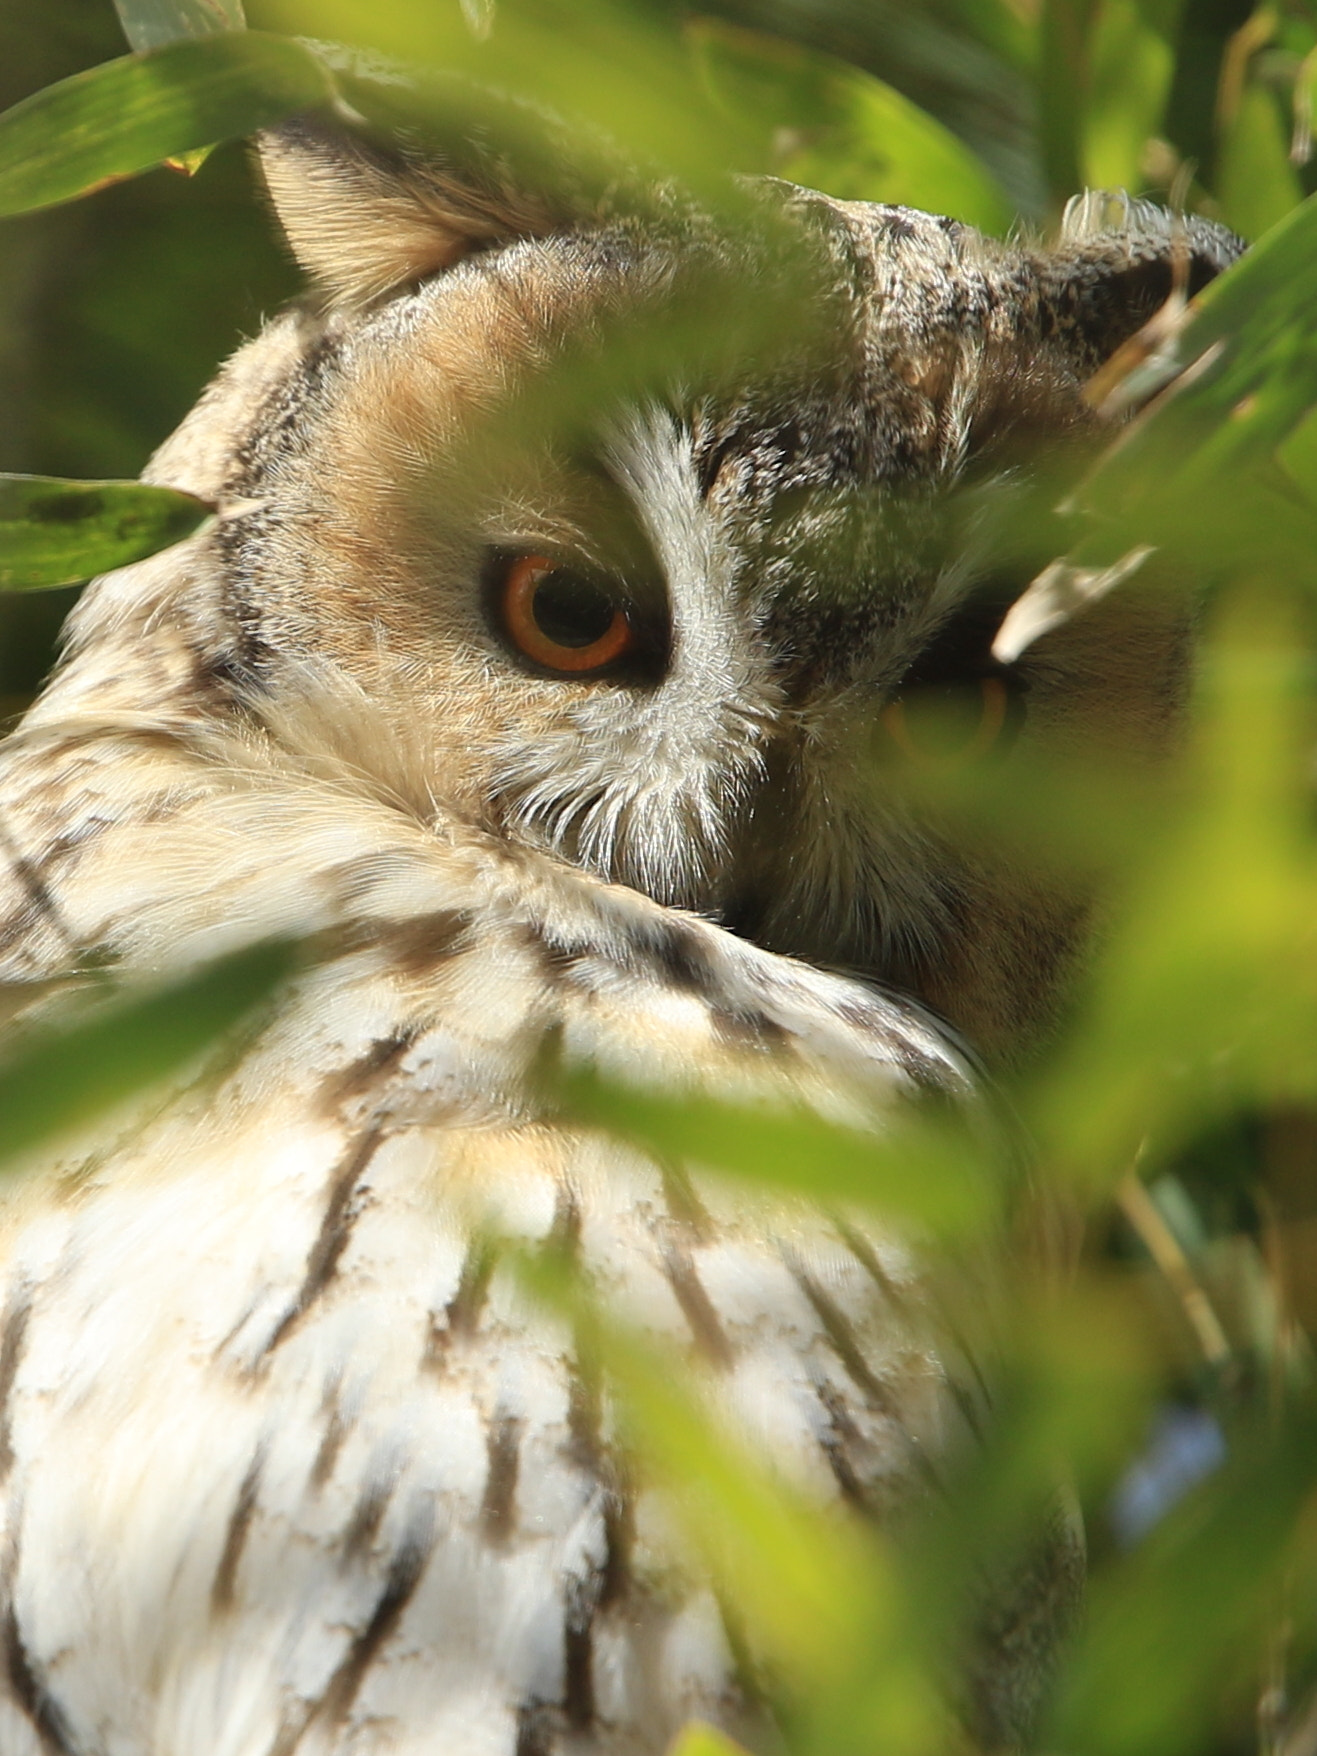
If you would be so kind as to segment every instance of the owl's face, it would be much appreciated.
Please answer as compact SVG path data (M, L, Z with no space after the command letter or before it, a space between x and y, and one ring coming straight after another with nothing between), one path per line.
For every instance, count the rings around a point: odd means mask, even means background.
M453 202L451 174L308 128L266 142L266 176L292 243L327 291L323 317L287 319L266 333L276 381L228 472L223 543L229 635L211 665L247 709L304 757L343 763L361 782L437 826L450 814L721 922L770 949L858 971L916 994L990 1052L1012 1050L1047 1013L1086 904L1037 857L951 831L933 805L942 775L992 770L998 787L1042 753L1153 752L1164 746L1183 690L1182 612L1166 596L1116 597L1038 641L1011 667L992 659L993 634L1028 580L994 560L992 526L1039 445L1078 449L1097 426L1080 394L1085 376L1154 310L1170 284L1170 228L1140 209L1115 233L1083 220L1057 253L1013 251L946 220L779 190L765 197L795 240L791 271L679 218L662 228L617 214L544 221L501 196ZM704 366L698 321L683 342L674 314L694 310L749 340ZM1200 279L1225 259L1230 246L1208 227L1192 237Z

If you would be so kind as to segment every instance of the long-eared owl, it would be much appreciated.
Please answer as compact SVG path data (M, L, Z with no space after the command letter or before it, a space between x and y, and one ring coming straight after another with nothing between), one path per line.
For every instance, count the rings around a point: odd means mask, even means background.
M1046 1024L1085 929L1085 898L986 841L963 846L919 796L918 701L930 691L970 703L965 740L1001 767L1047 747L1160 749L1172 731L1185 667L1180 613L1110 598L1001 664L992 641L1012 596L991 559L992 496L1014 492L1040 447L1079 450L1098 426L1083 383L1162 303L1180 269L1196 287L1238 253L1218 227L1095 196L1076 203L1054 247L997 243L952 220L767 183L737 190L725 213L675 190L491 145L489 131L393 132L311 114L259 143L273 208L315 290L231 359L146 474L214 502L217 516L188 542L92 583L71 618L59 670L0 754L0 977L35 1013L98 970L149 983L270 937L310 948L239 1047L26 1168L3 1220L0 1370L0 1748L6 1756L656 1756L692 1716L767 1750L775 1736L714 1590L561 1323L490 1243L558 1241L606 1311L688 1360L716 1417L837 1518L896 1518L966 1421L954 1363L921 1299L919 1254L869 1221L737 1186L622 1145L556 1105L545 1059L629 1087L809 1110L863 1130L924 1093L973 1103L979 1065L1018 1054ZM977 1682L969 1711L988 1741L1016 1737L1071 1583L1061 1554L1052 1588Z

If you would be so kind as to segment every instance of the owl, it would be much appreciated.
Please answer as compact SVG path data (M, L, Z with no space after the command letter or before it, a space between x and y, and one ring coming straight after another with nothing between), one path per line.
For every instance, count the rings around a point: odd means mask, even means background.
M0 1372L0 1751L16 1756L658 1756L690 1718L711 1720L757 1751L781 1746L715 1587L567 1324L507 1264L503 1246L564 1252L609 1318L687 1362L715 1418L836 1520L899 1520L964 1436L967 1401L908 1240L799 1197L775 1197L621 1143L556 1101L547 1061L641 1092L699 1095L877 1130L921 1098L975 1105L984 1077L1047 1029L1091 903L1023 854L950 827L925 780L938 763L992 761L999 786L1031 752L1162 749L1185 687L1184 615L1169 600L1111 597L1000 663L992 640L1027 581L993 560L993 508L1023 490L1037 456L1078 455L1100 426L1082 387L1183 279L1199 287L1239 249L1217 226L1102 197L1077 202L1055 247L997 243L952 220L765 183L712 202L572 155L549 131L533 153L479 129L393 128L309 114L259 142L271 203L313 290L236 354L146 472L218 507L199 534L86 590L54 678L1 751L0 976L33 1016L98 971L149 984L264 939L295 939L303 959L240 1041L27 1164L3 1212ZM1073 1553L1059 1551L1028 1604L1005 1616L963 1711L985 1744L1018 1740L1073 1584Z

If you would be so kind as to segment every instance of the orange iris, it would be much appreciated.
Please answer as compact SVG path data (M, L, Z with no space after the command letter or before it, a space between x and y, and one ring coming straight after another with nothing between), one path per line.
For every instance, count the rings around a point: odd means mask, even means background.
M512 558L501 591L501 615L506 634L519 651L540 665L564 673L583 673L597 670L626 653L634 643L634 629L625 611L611 602L600 585L544 555L528 554Z

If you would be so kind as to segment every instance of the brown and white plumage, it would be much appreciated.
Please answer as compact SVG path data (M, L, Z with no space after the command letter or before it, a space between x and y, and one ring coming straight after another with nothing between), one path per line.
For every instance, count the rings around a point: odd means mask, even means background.
M682 1556L642 1461L618 1456L608 1400L559 1324L489 1257L488 1235L566 1243L608 1307L696 1360L722 1414L804 1491L868 1517L901 1505L961 1422L913 1258L900 1242L654 1162L546 1110L537 1073L546 1047L625 1082L813 1109L867 1127L918 1090L969 1093L974 1081L958 1031L987 1054L1011 1054L1047 1016L1084 912L1063 887L951 839L872 758L879 714L979 601L975 529L947 544L943 494L969 470L1010 477L1027 438L1089 431L1080 382L1165 296L1176 228L1142 207L1107 232L1087 208L1055 254L1008 248L924 214L774 193L802 268L800 332L775 358L692 383L692 358L552 430L533 392L592 338L655 322L684 295L688 262L754 294L752 246L678 203L564 207L561 193L507 189L505 168L436 160L306 123L266 142L267 175L293 245L322 281L321 304L280 317L232 361L148 473L217 501L219 521L188 544L92 585L72 619L66 663L0 757L7 868L0 880L0 976L36 992L95 963L151 979L274 934L318 948L234 1064L164 1098L158 1092L28 1172L6 1221L0 1354L5 1756L543 1756L656 1752L696 1713L762 1743L709 1582ZM1183 670L1178 612L1104 605L1025 654L1020 742L1163 744ZM633 665L557 675L517 657L488 584L506 556L547 554L616 590L638 634ZM1015 1732L1041 1660L1031 1651L982 1710L997 1736ZM1234 241L1195 221L1185 243L1199 279L1230 260Z

